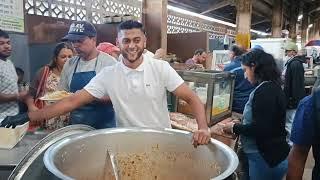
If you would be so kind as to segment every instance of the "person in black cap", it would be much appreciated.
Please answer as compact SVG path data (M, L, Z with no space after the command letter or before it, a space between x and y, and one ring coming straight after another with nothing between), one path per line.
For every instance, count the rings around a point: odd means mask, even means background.
M68 41L72 43L78 55L66 62L62 71L59 85L61 89L66 91L75 93L75 92L80 90L89 83L90 80L102 69L107 66L111 66L117 62L113 57L96 49L96 40L97 32L94 26L90 22L84 21L76 21L70 25L69 32L61 41ZM113 107L111 101L106 98L104 100L100 100L81 107L71 112L70 117L70 124L86 124L98 129L115 127L116 125Z

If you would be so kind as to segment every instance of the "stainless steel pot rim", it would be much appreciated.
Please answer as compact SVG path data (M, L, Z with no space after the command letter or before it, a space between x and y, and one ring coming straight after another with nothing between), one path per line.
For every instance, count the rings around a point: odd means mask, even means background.
M21 179L29 167L41 153L42 153L49 147L56 142L68 136L70 136L87 131L95 130L94 129L94 128L90 126L77 124L78 125L70 125L57 130L52 132L46 136L35 145L24 157L15 168L8 179L10 180L15 179Z
M73 180L73 179L65 175L58 170L54 164L54 160L51 155L59 151L66 144L75 142L81 139L100 134L108 134L128 132L135 132L139 133L144 132L150 132L175 135L173 134L187 135L190 139L191 143L192 133L186 131L166 128L164 129L155 129L136 127L131 128L113 128L96 130L88 132L72 138L68 137L56 143L49 148L45 152L43 160L46 167L50 172L54 174L59 178L65 180ZM236 169L238 165L239 161L237 156L235 152L229 147L223 143L215 139L211 138L211 143L221 147L225 149L225 152L228 159L230 165L223 173L216 177L210 180L219 180L224 179L231 175Z

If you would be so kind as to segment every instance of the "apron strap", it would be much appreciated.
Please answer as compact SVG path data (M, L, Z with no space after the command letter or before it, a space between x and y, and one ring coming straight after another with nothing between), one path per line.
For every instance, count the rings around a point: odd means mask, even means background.
M80 60L80 57L78 56L75 68L73 74L76 73L77 68ZM97 56L95 64L94 71L96 71L97 63L99 58L100 52L99 52L98 56Z
M100 52L99 52L96 59L94 71L96 71L97 63L99 59Z
M78 56L75 68L73 74L76 73L77 68L80 60L80 57Z

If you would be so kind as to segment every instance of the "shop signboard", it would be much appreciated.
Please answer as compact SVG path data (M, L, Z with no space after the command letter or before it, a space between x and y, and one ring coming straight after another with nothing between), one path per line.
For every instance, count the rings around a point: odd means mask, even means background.
M7 31L16 32L24 32L24 21L23 4L23 0L0 0L0 29Z

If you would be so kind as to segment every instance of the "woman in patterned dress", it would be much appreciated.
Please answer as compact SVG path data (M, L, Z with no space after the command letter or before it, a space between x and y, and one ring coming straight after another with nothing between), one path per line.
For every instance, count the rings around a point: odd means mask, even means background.
M29 111L34 111L42 108L48 104L48 102L42 101L38 99L48 93L51 93L58 90L58 84L60 80L60 75L63 68L64 63L69 59L74 56L74 49L70 44L62 42L57 44L53 52L53 56L52 60L50 64L46 65L42 68L40 70L37 74L30 88L31 93L34 97L29 100L33 102L28 104ZM40 128L47 130L55 130L65 126L68 124L68 120L69 118L67 114L60 116L44 121L44 124L30 124L29 130L34 130Z

